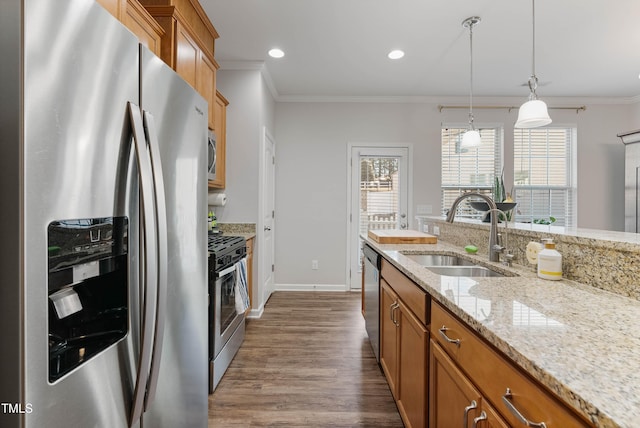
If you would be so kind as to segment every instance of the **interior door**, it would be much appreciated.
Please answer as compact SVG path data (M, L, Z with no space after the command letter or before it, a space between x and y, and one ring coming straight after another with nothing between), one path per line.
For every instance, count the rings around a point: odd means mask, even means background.
M275 212L275 142L265 127L264 134L264 155L263 160L264 164L263 169L264 176L262 182L263 189L262 218L262 238L261 255L263 287L262 288L262 298L258 300L263 304L267 301L274 289L274 272L275 268L274 253L274 234Z
M351 181L349 225L349 259L349 285L351 289L360 289L362 285L362 264L362 245L361 234L366 234L368 230L391 229L406 229L410 227L408 210L409 180L408 163L409 147L375 147L353 146L351 150Z

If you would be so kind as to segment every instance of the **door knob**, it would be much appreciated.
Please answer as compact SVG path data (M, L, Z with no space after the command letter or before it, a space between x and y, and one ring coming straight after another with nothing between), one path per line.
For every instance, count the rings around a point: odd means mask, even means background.
M264 229L264 231L271 231L271 228L267 226L265 226Z

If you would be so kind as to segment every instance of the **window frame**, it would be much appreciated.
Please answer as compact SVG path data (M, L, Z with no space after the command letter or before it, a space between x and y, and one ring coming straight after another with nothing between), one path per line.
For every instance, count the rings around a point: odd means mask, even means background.
M471 191L475 191L481 193L491 196L493 188L493 178L486 184L460 183L455 184L449 183L443 183L444 168L445 164L444 141L444 134L445 130L451 129L464 131L468 129L468 123L453 122L449 123L442 123L440 131L440 189L441 215L446 215L450 208L452 201L449 204L450 195L448 198L445 192L458 190L458 195ZM475 127L480 131L482 137L482 130L490 129L495 131L494 141L495 141L493 157L493 176L498 175L502 173L504 166L504 124L500 123L477 123ZM460 204L456 216L462 218L475 219L482 220L483 213L475 210L466 204ZM461 138L459 138L457 144L459 144ZM473 148L468 150L479 150ZM464 132L460 132L460 137Z
M513 164L514 176L513 197L516 202L523 197L522 192L549 192L548 199L553 198L552 193L563 192L564 203L564 210L562 214L552 212L552 201L548 202L549 211L544 214L534 213L522 214L516 206L515 215L515 222L533 223L537 219L548 221L552 215L557 221L557 226L573 227L577 226L577 125L560 123L539 128L527 129L513 129ZM564 157L566 170L564 185L550 185L532 184L528 185L518 184L515 179L515 168L519 158L516 158L516 133L521 132L535 132L549 129L562 130L570 134L569 142L565 140L565 149L569 153ZM546 166L547 171L546 176L549 183L549 162ZM530 201L534 200L535 196L531 195ZM550 159L548 150L546 160Z

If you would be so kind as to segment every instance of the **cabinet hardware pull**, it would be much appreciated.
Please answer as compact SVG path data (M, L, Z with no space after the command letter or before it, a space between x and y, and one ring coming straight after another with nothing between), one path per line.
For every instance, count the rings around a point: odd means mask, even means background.
M470 404L470 405L465 407L464 411L463 428L468 428L468 413L472 410L477 408L477 402L473 399Z
M528 427L541 428L547 428L546 424L543 422L538 423L532 422L525 418L522 414L514 405L511 401L513 396L509 387L505 393L502 398L504 403L513 415L524 425Z
M486 412L484 411L482 411L480 415L473 420L473 428L477 428L478 422L485 420L488 418Z
M399 328L399 324L397 318L397 313L396 311L399 307L400 306L398 302L395 302L393 305L392 311L393 317L392 319L395 326Z
M449 329L444 325L439 329L439 332L444 339L449 343L455 344L456 346L460 347L461 342L460 339L452 339L448 337L446 333Z

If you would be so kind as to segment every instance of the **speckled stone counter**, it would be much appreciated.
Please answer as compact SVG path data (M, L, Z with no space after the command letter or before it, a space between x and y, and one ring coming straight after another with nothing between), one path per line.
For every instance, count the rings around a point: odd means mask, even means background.
M256 224L252 223L220 223L218 227L220 231L223 235L234 236L239 236L243 237L248 240L256 237Z
M505 244L515 255L514 263L533 269L528 263L525 256L526 245L530 241L538 241L542 238L552 238L556 244L556 248L563 255L563 276L569 279L618 294L640 300L640 234L611 231L604 231L588 229L578 229L530 224L510 223ZM444 219L435 217L423 217L424 221L429 227L429 231L433 234L433 226L438 226L441 239L461 247L470 244L477 245L480 254L488 255L488 246L489 224L473 220L455 220L455 223L447 223ZM505 234L504 224L500 223L499 232Z
M221 223L217 225L219 229L224 235L242 236L246 239L254 238L256 235L256 223Z
M538 278L530 267L516 266L509 268L488 261L486 255L467 255L460 246L442 242L432 245L381 245L365 237L367 242L387 260L429 293L433 299L449 309L485 339L578 412L599 427L638 427L640 419L640 312L640 301L565 279L561 281L546 281ZM404 254L433 252L459 255L508 274L518 275L513 277L483 278L449 277L436 275Z

